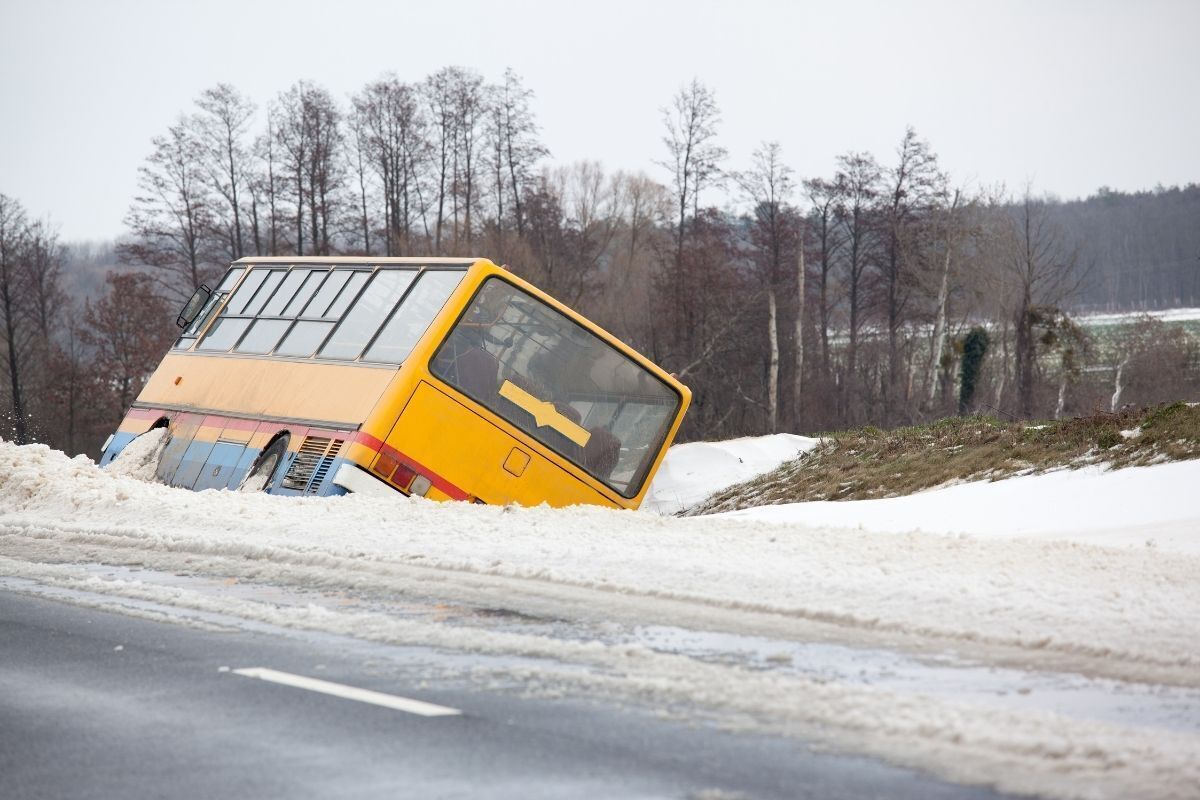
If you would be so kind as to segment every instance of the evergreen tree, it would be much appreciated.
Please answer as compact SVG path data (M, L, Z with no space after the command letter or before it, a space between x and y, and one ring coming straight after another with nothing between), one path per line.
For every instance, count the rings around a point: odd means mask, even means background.
M986 330L981 327L974 327L966 335L963 342L963 349L959 403L959 415L965 415L969 407L974 394L981 366L989 344L988 336Z

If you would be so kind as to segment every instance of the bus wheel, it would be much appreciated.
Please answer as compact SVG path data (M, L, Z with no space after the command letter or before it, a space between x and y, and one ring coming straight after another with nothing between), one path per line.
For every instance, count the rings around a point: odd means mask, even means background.
M269 488L272 477L286 453L289 439L286 435L273 440L259 456L238 487L238 491L245 492L254 492L263 491Z

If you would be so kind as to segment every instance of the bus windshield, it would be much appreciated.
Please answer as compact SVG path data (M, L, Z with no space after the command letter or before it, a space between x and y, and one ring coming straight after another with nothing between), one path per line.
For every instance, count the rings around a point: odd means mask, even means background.
M430 363L432 373L630 499L638 493L681 404L680 396L659 378L570 318L502 279L494 277L485 281Z

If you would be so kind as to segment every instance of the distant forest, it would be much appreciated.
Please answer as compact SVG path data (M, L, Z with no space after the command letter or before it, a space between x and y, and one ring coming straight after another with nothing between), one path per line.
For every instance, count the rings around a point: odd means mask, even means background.
M1051 203L1051 218L1078 250L1081 264L1092 270L1069 305L1074 310L1124 311L1200 306L1200 185L1192 184L1182 187L1158 187L1154 190L1129 194L1102 188L1088 199Z
M898 132L892 153L844 152L827 175L797 176L779 145L766 140L747 158L733 160L721 144L721 113L715 93L696 79L663 101L661 140L645 143L658 166L652 174L607 171L598 160L556 165L541 138L532 93L511 70L495 85L469 69L447 67L414 84L387 74L344 100L309 82L297 82L261 109L228 84L205 90L151 145L118 241L66 245L15 198L0 195L0 435L95 455L173 339L175 308L201 283L213 281L233 259L250 255L481 255L504 264L612 331L691 385L696 397L682 436L709 439L784 430L813 432L867 424L890 427L963 412L1031 419L1186 398L1200 394L1200 339L1193 330L1144 316L1102 335L1081 322L1081 312L1200 307L1200 184L1127 193L1101 189L1088 199L1061 201L1029 187L969 187L941 169L935 149L913 129Z

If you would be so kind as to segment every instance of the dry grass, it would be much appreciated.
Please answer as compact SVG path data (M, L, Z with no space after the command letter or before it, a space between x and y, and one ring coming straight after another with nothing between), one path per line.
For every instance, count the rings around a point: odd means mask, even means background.
M885 431L870 427L826 435L820 447L766 475L722 491L687 513L702 514L756 506L813 500L848 500L893 497L956 482L1004 477L1102 463L1118 467L1200 458L1200 406L1177 403L1150 409L1133 410L1034 424L1004 422L990 417L949 418L929 425Z

